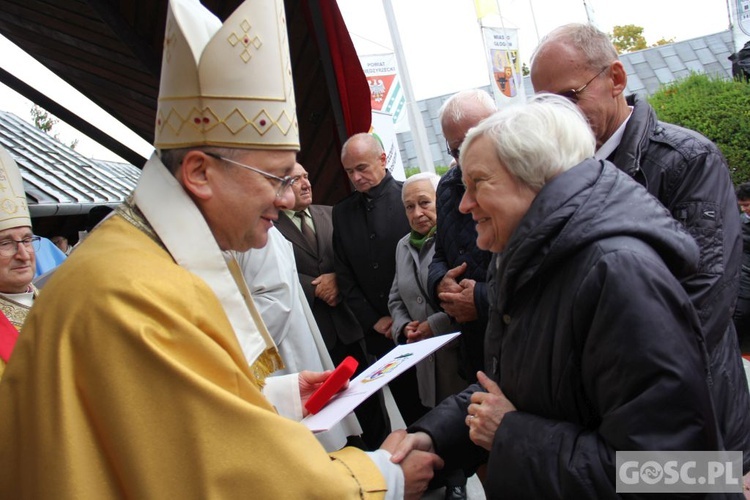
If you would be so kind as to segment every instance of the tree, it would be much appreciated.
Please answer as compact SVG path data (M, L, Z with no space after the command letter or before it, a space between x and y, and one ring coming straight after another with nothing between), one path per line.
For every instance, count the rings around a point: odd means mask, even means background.
M47 111L35 104L34 104L30 111L34 124L37 128L48 134L51 134L53 127L60 121L50 114Z
M679 125L699 132L715 143L725 156L729 165L732 180L735 184L750 181L750 103L750 85L743 82L694 73L683 79L661 88L648 99L661 120Z
M669 44L674 43L675 39L674 38L666 39L662 37L662 38L652 45L652 47L656 47Z
M647 43L645 38L643 35L643 28L632 24L628 25L618 26L613 26L613 32L610 36L613 44L619 53L625 53L640 50L647 48Z
M53 133L52 129L59 121L58 119L39 106L34 104L30 111L31 116L35 126L47 134L62 142L59 133ZM78 139L73 139L67 146L74 150L78 144Z

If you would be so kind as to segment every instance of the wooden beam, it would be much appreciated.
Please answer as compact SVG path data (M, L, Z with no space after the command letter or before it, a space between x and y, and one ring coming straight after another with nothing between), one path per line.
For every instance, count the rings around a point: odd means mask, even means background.
M0 81L12 89L43 108L92 139L121 157L126 161L140 169L147 159L141 155L99 129L55 101L35 89L2 68L0 68Z
M97 13L101 19L113 32L121 42L125 44L150 73L158 78L161 70L161 52L151 47L148 42L138 35L126 21L121 16L119 11L113 2L102 0L87 0L88 5ZM156 9L161 8L159 4L155 3L152 8Z

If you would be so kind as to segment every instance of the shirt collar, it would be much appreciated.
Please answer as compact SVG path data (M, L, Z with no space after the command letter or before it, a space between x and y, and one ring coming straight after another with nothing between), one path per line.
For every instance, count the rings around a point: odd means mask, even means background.
M33 305L34 297L34 293L32 289L27 292L19 293L6 293L0 292L0 295L6 298L14 301L25 306L30 307Z
M291 210L284 209L283 212L292 220L299 211ZM311 214L309 210L309 205L308 207L300 211L302 212L306 214L307 216L311 218Z
M615 132L595 153L594 157L598 160L606 160L617 148L620 144L627 124L632 114L632 107L631 105L629 115L618 128Z

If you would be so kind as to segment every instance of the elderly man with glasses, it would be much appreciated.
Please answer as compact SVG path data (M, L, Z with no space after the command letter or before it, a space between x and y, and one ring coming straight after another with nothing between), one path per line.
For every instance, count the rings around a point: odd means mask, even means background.
M40 238L32 233L31 221L20 172L14 160L6 150L0 147L0 204L4 208L0 213L0 378L3 374L6 364L9 360L19 334L38 292L32 284L36 268L35 256L39 248Z
M307 372L269 377L285 365L260 315L233 253L265 246L280 209L293 205L291 174L300 148L283 1L243 2L223 23L196 0L169 0L158 104L155 119L155 154L147 161L133 194L98 226L53 275L27 319L0 388L0 498L403 498L418 498L442 460L427 452L402 468L388 460L401 434L387 438L383 449L368 453L350 447L328 454L301 420L305 400L331 373Z
M555 29L543 39L532 58L531 79L535 91L557 93L576 103L588 120L596 139L596 158L609 160L648 189L690 233L700 247L700 262L698 272L681 281L700 317L705 345L711 361L709 378L720 429L727 449L744 451L744 474L750 470L750 398L745 381L732 315L737 295L741 253L740 224L733 187L726 161L713 143L696 132L659 121L654 111L645 100L633 95L626 97L627 74L609 37L590 25L570 24Z

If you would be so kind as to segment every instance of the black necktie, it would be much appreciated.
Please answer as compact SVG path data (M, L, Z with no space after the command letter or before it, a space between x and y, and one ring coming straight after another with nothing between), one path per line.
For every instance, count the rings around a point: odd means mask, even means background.
M307 214L303 211L295 212L295 216L300 219L300 225L301 231L305 239L306 239L312 250L317 251L317 242L315 234L312 230L306 219Z

